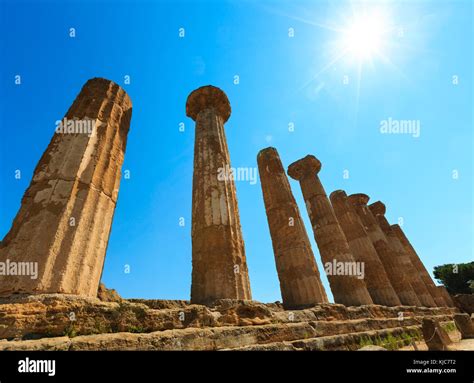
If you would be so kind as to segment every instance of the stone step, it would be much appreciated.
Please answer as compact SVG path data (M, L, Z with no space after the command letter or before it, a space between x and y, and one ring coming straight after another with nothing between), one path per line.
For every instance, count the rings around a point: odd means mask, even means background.
M88 335L106 333L128 332L147 333L158 331L189 328L204 328L230 326L248 326L289 323L302 323L328 321L347 321L361 319L390 319L394 321L416 317L439 315L453 315L454 309L447 308L431 308L400 306L396 307L387 307L376 305L371 305L356 307L347 307L337 304L325 304L302 310L284 311L280 303L264 304L252 301L219 300L213 306L191 305L185 301L139 300L115 302L103 302L97 299L69 296L58 294L18 297L0 300L0 339L17 340L39 339L45 337L60 337L64 335Z
M416 317L403 320L404 327L399 326L401 322L395 319L361 319L345 321L319 321L311 322L270 324L251 326L231 326L177 329L145 333L134 333L126 332L92 335L84 335L70 338L66 337L46 338L35 340L11 341L4 340L0 341L0 350L38 350L42 349L53 350L209 350L232 349L278 343L299 341L358 333L383 331L394 328L403 328L420 327L421 317ZM441 315L432 318L442 321L451 321L451 316ZM318 340L303 347L310 347L314 342L318 345Z
M401 339L403 333L413 338L418 338L420 335L420 326L416 326L398 327L353 333L324 336L315 338L311 338L293 341L276 342L264 344L259 344L226 350L241 351L353 351L359 349L363 341L371 340L375 345L378 339L385 340L388 336L392 336L398 343L396 348L400 348L409 344L408 339L404 341Z

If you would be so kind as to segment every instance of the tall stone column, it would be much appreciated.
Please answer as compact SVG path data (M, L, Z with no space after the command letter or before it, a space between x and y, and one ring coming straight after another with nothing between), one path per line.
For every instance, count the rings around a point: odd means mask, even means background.
M262 190L271 237L284 307L288 309L302 308L328 302L307 234L278 153L275 148L267 148L260 151L257 158Z
M355 211L352 205L348 202L346 193L340 189L331 193L330 198L333 208L340 225L343 230L351 251L355 259L365 265L365 281L367 288L374 303L387 306L399 306L401 303L386 273L383 265L359 217Z
M410 259L412 264L416 269L420 277L424 283L434 300L437 306L441 307L449 305L445 301L442 294L436 287L428 272L416 251L410 242L401 228L398 224L394 224L390 226L403 246Z
M206 303L223 298L249 300L251 296L249 277L241 228L234 179L227 171L231 167L229 153L225 136L224 125L232 113L229 101L223 90L212 86L206 86L193 91L188 97L186 105L186 115L196 121L195 134L192 212L192 276L191 299L192 303Z
M390 281L402 304L410 306L420 306L421 304L412 287L409 282L404 270L404 266L401 259L397 255L391 248L385 235L379 225L377 221L368 208L367 204L369 200L369 196L365 194L359 193L348 196L348 200L353 206L368 234Z
M1 261L18 262L32 262L38 266L37 280L27 276L0 276L0 294L23 293L64 293L96 297L100 280L120 184L122 166L132 112L132 105L129 97L121 87L109 80L94 78L86 83L70 108L35 169L32 180L24 195L20 209L9 232L1 243L0 257Z
M330 264L335 265L350 265L356 262L350 250L343 232L337 220L329 200L317 174L321 168L321 163L316 157L309 155L289 165L287 173L290 177L299 181L313 229L315 239L324 265ZM333 274L327 275L336 304L340 303L348 306L355 306L373 303L363 280L354 275L340 275L338 268L333 267Z
M453 300L451 296L447 290L445 286L436 286L436 287L443 297L447 307L456 307L456 305Z
M436 304L428 290L419 275L416 269L411 262L410 259L403 246L394 232L391 228L389 223L385 217L385 206L382 202L378 201L368 206L369 208L378 221L379 225L387 238L389 245L401 260L403 265L403 269L407 276L410 283L422 306L429 307L436 307Z

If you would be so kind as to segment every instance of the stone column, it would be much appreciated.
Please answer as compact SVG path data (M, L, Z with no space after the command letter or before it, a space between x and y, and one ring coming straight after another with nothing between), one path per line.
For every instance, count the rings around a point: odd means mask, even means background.
M368 208L367 204L369 200L369 196L360 193L351 195L348 198L349 203L351 203L362 222L369 236L390 281L402 304L410 306L420 306L421 304L409 282L405 273L402 261L391 248L385 235L379 226L377 221Z
M411 244L401 228L398 224L395 224L390 226L399 240L402 244L405 250L409 257L412 264L417 270L420 277L424 283L434 300L437 306L441 307L448 306L443 297L441 293L436 287L428 272L417 253Z
M313 229L314 235L325 269L332 264L332 273L329 273L328 278L335 301L348 306L355 306L373 303L363 280L354 275L346 275L344 272L340 273L339 265L345 266L357 264L349 249L345 236L337 220L329 200L317 174L321 168L321 163L316 157L309 155L291 164L288 168L288 175L294 179L299 181Z
M387 238L389 245L401 260L403 265L404 272L407 276L410 283L422 306L429 307L436 307L436 304L428 290L418 274L418 272L411 262L410 259L403 246L394 232L391 228L389 223L385 217L385 206L382 202L378 201L368 206L369 208L378 221L379 225Z
M262 190L271 237L284 307L288 309L302 308L328 302L307 234L278 153L275 148L267 148L260 151L257 158Z
M193 91L188 97L186 105L186 115L196 121L194 156L192 211L192 276L191 299L192 303L206 303L222 298L250 300L251 294L247 265L241 228L234 180L230 172L231 164L223 125L230 118L231 110L229 100L223 91L213 86L206 86Z
M340 189L331 193L330 198L336 216L348 242L352 254L357 261L365 264L365 281L367 288L374 303L387 306L399 306L401 303L386 273L383 265L359 217L355 211L352 205L348 202L346 193Z
M35 169L32 180L23 197L21 207L14 221L11 229L2 242L0 253L0 260L12 262L32 262L38 266L37 280L26 276L0 276L0 293L4 295L14 293L64 293L96 297L100 280L120 184L122 166L132 111L132 105L129 97L121 87L109 80L94 78L86 83L70 108Z
M447 307L457 307L454 302L451 296L447 290L445 286L436 286L436 287L443 297Z

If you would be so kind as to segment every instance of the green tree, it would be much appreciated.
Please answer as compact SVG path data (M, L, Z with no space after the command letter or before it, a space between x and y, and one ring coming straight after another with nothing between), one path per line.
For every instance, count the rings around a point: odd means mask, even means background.
M474 262L458 264L447 264L434 267L434 275L437 280L445 286L450 294L469 294L474 292L473 286L474 276Z

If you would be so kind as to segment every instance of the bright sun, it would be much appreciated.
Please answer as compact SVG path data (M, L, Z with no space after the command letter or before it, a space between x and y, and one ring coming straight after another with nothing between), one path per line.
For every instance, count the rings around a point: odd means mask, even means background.
M381 63L392 68L403 75L390 57L394 49L399 49L402 45L400 41L404 34L403 26L397 23L391 7L381 5L375 7L357 3L353 1L351 9L344 8L336 12L333 20L325 22L316 22L304 21L307 23L326 30L332 33L333 37L325 43L326 52L324 52L325 60L322 66L315 71L312 78L301 87L306 88L312 83L316 81L320 84L325 84L320 78L324 72L330 71L335 74L344 73L344 84L349 84L349 69L356 69L350 76L354 75L358 99L361 86L362 77L366 67L373 71L377 64Z
M346 29L344 29L342 41L344 51L359 60L372 60L375 55L381 55L383 48L385 35L388 29L388 23L383 14L376 12L364 13L355 17Z

